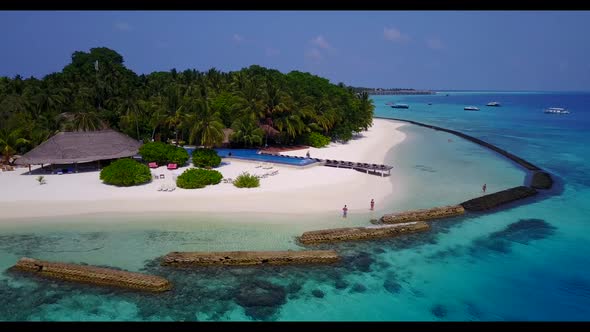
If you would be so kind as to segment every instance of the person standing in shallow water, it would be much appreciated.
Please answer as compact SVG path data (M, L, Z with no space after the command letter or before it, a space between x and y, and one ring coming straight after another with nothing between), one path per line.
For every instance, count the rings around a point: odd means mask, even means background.
M306 156L308 158L310 158L310 153L311 152L307 151Z
M370 206L370 210L374 210L374 206L375 202L374 204L374 199L371 199Z
M485 183L482 188L483 193L485 193L486 192L487 186Z
M347 205L345 205L342 210L343 212L343 218L346 218L347 216L347 212L348 210Z

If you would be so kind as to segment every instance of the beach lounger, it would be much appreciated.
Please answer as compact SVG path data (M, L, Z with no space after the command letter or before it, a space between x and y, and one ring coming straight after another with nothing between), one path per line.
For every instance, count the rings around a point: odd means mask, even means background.
M160 174L159 178L160 176L160 179L165 179L165 175L164 174Z
M149 168L158 168L158 166L156 162L151 162L148 164Z

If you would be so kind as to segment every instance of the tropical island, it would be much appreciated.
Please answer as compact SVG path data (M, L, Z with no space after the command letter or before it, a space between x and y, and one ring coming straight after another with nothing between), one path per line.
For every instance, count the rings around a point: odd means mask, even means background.
M382 165L388 151L406 137L396 129L404 124L373 118L374 105L367 94L307 73L294 71L287 74L257 66L227 73L211 69L204 73L196 70L157 72L146 75L138 75L126 68L121 54L107 48L94 48L87 52L75 52L70 63L60 72L40 78L0 78L0 147L3 159L3 183L14 190L0 193L0 203L5 209L4 218L102 212L189 211L244 211L294 213L310 213L338 211L348 203L352 214L362 206L364 211L369 199L374 199L378 207L393 190L388 178L367 175L370 170ZM286 154L295 159L309 159L314 165L299 167L279 162L263 162L236 157L220 159L214 149L220 148L253 149L270 154ZM355 167L320 167L327 161L362 162L362 173ZM25 209L32 201L39 205L39 209ZM335 193L326 197L325 191Z
M437 93L431 90L420 90L409 88L376 88L356 87L352 87L353 91L360 93L366 93L370 95L432 95Z

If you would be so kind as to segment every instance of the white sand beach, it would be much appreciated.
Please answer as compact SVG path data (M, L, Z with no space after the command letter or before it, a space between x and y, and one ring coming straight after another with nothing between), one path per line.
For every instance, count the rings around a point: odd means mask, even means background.
M252 189L236 188L230 183L222 183L201 189L186 190L179 188L171 192L157 191L164 184L173 185L173 176L181 174L188 166L170 172L164 166L151 171L155 174L164 174L165 179L159 179L145 185L125 188L106 185L99 181L99 171L60 175L46 175L46 185L40 185L36 180L37 175L27 175L28 168L18 168L12 172L0 172L0 221L21 218L75 215L79 214L125 212L134 213L178 211L183 212L252 212L294 214L305 214L335 211L339 213L345 203L349 206L349 214L368 212L370 199L374 198L377 207L383 206L384 199L394 193L392 184L397 176L394 167L389 178L370 175L349 169L339 169L321 166L314 166L302 169L276 164L270 169L257 168L258 163L232 159L216 169L226 178L234 178L244 171L259 175L278 170L278 174L261 179L261 187ZM404 140L405 134L397 129L405 124L376 118L371 128L346 144L332 143L329 147L309 149L312 158L332 159L382 164L390 149ZM308 150L282 152L288 155L304 156Z

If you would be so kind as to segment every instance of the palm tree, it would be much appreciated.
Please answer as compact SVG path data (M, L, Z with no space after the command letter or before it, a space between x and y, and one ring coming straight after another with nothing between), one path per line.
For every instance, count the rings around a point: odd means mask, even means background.
M16 150L19 146L30 143L29 141L22 137L22 133L20 129L9 130L5 129L0 131L0 151L6 163L10 163L11 157L18 151Z
M70 128L75 131L95 131L103 129L106 127L104 123L96 111L79 111L74 113L71 119L70 124Z
M141 108L139 107L138 100L135 94L129 92L123 94L123 97L117 98L111 98L116 101L116 106L113 106L118 115L123 122L131 122L134 120L136 128L136 138L139 139L140 138L139 127L139 118L141 114Z
M58 110L61 105L65 102L65 99L62 91L58 90L54 90L44 89L39 93L35 95L34 100L36 113L35 118L39 117L42 114Z
M170 129L174 130L175 134L176 143L177 147L179 143L179 134L181 134L182 127L184 123L184 119L185 115L183 109L185 108L187 99L183 97L180 86L176 84L169 87L167 91L166 101L167 101L168 116L164 122L168 127Z
M166 124L167 117L166 110L161 97L153 97L148 100L140 100L138 103L144 114L149 114L149 125L152 131L151 140L154 141L155 137L156 131L160 126Z
M334 125L336 121L336 111L328 101L323 100L315 105L311 104L304 106L310 112L312 120L309 127L316 127L326 134L331 130Z
M283 112L279 117L275 119L275 124L278 130L282 133L289 138L294 138L305 130L305 125L300 115L294 112Z
M236 107L239 111L238 112L238 117L242 117L247 116L252 118L253 120L258 121L261 110L265 108L264 107L261 97L260 90L257 84L251 80L247 80L244 89L237 92L238 101L237 102Z
M358 96L360 102L359 107L359 112L362 119L366 119L360 125L361 129L366 130L372 125L372 117L373 111L375 107L369 96L367 92L361 92Z
M261 145L264 132L261 128L256 125L256 123L248 119L241 120L239 119L232 124L232 128L235 132L230 136L231 141L242 143L247 147L251 147L254 145Z
M212 147L223 142L224 136L223 130L224 126L220 118L220 113L209 106L208 100L204 98L196 104L196 112L187 117L187 122L192 124L190 131L190 136L189 138L191 143L197 138L201 145L208 147Z

